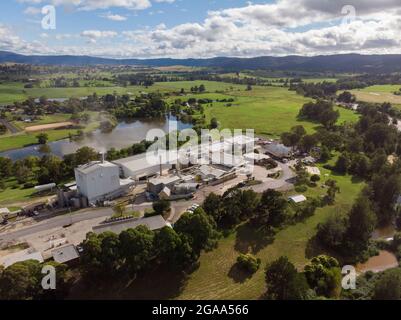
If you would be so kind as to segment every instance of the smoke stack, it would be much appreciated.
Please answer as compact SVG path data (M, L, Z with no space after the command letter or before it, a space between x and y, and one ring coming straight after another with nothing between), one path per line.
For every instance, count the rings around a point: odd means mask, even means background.
M101 153L102 158L102 162L104 165L105 159L105 153L103 153L105 152Z

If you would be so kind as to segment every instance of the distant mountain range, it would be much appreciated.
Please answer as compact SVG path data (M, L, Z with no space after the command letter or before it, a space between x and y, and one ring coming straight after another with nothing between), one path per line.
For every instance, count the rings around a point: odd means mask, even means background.
M59 56L54 56L22 55L10 52L0 51L0 63L4 63L9 62L42 65L62 65L75 66L98 65L133 65L159 67L180 65L184 66L201 67L210 67L227 69L232 70L258 69L284 71L330 72L367 72L384 73L401 71L401 55L370 55L348 54L305 57L307 56L295 56L275 57L269 56L250 58L239 58L221 57L206 59L172 59L168 58L152 59L114 59L85 56L71 56L67 55Z

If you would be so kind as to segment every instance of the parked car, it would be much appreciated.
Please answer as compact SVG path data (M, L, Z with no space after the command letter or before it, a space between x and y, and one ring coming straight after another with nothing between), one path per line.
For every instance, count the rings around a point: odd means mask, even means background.
M193 204L192 206L187 209L187 212L192 213L201 206L197 204Z

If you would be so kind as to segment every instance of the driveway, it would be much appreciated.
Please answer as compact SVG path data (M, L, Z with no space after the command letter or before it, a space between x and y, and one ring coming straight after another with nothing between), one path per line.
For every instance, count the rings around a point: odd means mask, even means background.
M3 124L12 134L16 134L17 133L21 131L15 126L8 121L4 119L0 119L0 124Z

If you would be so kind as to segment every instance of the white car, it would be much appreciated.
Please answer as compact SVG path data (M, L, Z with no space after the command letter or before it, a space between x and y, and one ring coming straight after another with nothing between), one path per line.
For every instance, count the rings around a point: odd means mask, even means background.
M201 206L197 204L193 204L192 206L187 209L187 212L192 213Z

